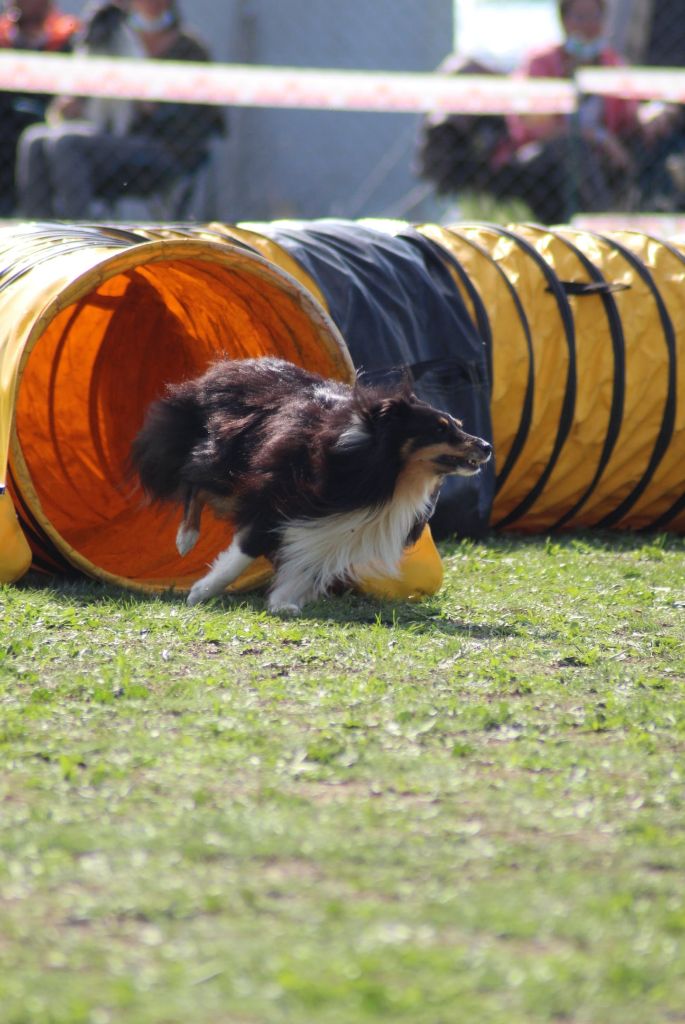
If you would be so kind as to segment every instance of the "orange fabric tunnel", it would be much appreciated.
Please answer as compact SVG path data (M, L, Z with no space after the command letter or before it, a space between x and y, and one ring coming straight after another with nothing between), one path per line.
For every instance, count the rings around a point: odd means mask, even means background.
M78 571L130 587L153 590L188 586L230 541L231 527L208 516L197 549L180 561L174 543L178 517L170 509L148 506L126 474L127 454L149 403L163 392L164 384L198 374L222 352L236 358L276 355L327 376L350 380L354 372L344 342L327 314L294 279L247 248L186 238L146 241L124 231L64 225L28 225L0 232L0 244L7 268L0 289L0 316L8 328L0 352L0 482L7 485L0 516L5 580L18 577L27 567L24 537L29 539L34 566L49 571ZM250 580L264 577L266 566L255 563ZM7 495L12 499L20 521L14 522Z

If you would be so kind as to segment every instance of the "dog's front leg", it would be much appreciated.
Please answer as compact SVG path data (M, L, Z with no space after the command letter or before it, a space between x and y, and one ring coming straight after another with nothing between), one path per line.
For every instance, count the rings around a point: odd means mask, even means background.
M304 573L292 574L287 566L281 566L278 570L267 601L267 607L272 613L290 615L298 615L305 604L315 598L317 592L314 575L309 575Z
M275 614L298 616L304 605L313 599L316 595L314 587L309 588L298 593L294 594L291 587L287 585L283 587L274 589L269 596L267 603L268 610Z
M230 546L217 556L206 575L194 583L188 595L187 602L190 606L209 600L223 592L227 586L231 583L254 561L254 557L245 553L241 545L241 540L245 538L244 530L236 533Z
M326 523L322 521L323 525L315 530L309 523L290 524L283 532L276 560L276 572L266 605L271 612L289 615L298 615L304 605L326 590L331 575L324 566L326 559L322 557L322 545L318 534L323 533L323 554L327 553L328 533Z

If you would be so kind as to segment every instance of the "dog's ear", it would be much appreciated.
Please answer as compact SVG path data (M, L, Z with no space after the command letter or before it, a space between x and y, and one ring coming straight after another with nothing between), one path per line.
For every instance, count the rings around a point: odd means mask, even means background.
M368 415L372 423L388 423L401 418L407 414L410 404L407 398L403 395L399 396L387 397L374 403L368 410Z
M410 382L405 379L398 388L390 390L386 387L369 388L365 387L357 387L355 397L355 409L358 417L370 433L399 420L409 412L411 405L416 399L411 389Z
M400 399L385 397L373 397L367 393L356 405L349 420L339 436L335 445L337 449L344 450L361 449L371 443L375 443L379 432L400 417L400 406L404 404Z
M386 421L397 416L400 408L400 402L394 398L387 398L374 405L370 411L372 419L376 421L384 420Z

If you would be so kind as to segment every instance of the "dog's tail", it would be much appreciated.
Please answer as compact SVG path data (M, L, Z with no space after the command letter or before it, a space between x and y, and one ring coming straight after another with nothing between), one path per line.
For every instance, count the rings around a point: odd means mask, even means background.
M194 447L206 434L200 408L192 395L172 393L167 397L157 400L148 409L144 423L132 444L129 460L129 473L138 477L147 496L153 500L164 501L184 500L186 487L183 477L183 470Z

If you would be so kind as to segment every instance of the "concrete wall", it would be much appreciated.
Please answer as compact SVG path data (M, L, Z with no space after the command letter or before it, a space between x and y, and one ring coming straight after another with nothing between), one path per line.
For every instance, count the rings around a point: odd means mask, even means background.
M244 109L230 111L231 137L218 147L218 187L216 215L227 220L295 217L388 215L401 214L415 184L411 164L418 119L413 115ZM181 0L187 23L208 45L216 61L302 66L408 71L431 71L451 49L453 34L452 0L289 0ZM78 13L84 5L80 0L61 0L62 9Z

